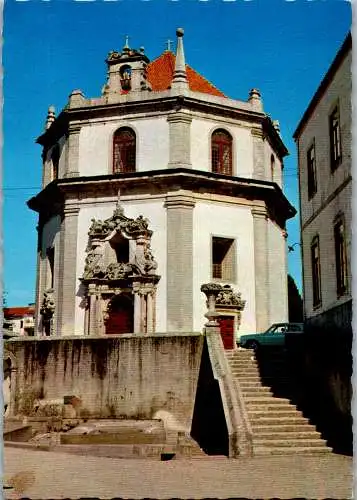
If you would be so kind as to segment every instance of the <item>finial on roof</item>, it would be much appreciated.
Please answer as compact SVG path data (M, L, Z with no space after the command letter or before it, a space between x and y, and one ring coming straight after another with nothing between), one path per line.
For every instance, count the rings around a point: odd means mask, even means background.
M272 122L275 129L280 136L280 125L279 120L273 120Z
M184 52L183 41L184 30L181 28L176 29L177 41L177 46L176 53L175 68L173 76L172 85L171 84L172 89L179 89L181 90L188 89L188 81L186 73L186 69Z
M139 49L140 53L144 54L145 50L145 49L142 45Z
M49 106L46 121L45 128L46 130L49 129L52 124L55 120L55 107L53 106Z
M261 97L261 94L259 90L255 88L254 88L250 90L249 95L248 101L256 111L262 111L263 109Z
M123 51L126 52L130 51L129 42L129 36L127 35L125 35L125 44L123 48Z
M166 42L167 47L166 50L167 51L171 51L171 46L172 40L168 39Z

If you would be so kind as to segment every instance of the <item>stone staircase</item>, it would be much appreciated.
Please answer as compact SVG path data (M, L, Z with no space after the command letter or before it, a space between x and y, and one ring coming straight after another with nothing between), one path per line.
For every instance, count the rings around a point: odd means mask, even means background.
M291 401L290 399L276 396L272 391L266 378L263 384L257 359L253 350L245 349L226 351L232 374L239 386L245 405L253 436L253 455L298 454L327 453L331 451L321 436ZM275 372L273 367L275 382L279 374L281 360L277 360ZM281 373L283 387L287 385L289 381L285 373Z

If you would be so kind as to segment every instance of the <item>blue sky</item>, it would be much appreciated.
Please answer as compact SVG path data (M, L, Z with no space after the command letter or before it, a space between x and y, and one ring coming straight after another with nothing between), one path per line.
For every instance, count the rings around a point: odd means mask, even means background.
M143 45L149 58L154 60L165 48L166 39L175 40L175 31L178 26L185 28L184 40L186 61L230 97L245 100L251 88L255 87L261 90L265 111L280 121L282 137L291 155L285 160L285 194L292 204L298 209L298 191L295 144L292 135L305 109L351 26L351 5L343 0L283 1L274 0L230 1L169 0L67 1L60 0L18 1L6 0L4 9L3 52L4 82L3 135L3 191L4 285L8 306L23 305L34 301L36 276L37 215L27 208L26 201L39 190L41 183L41 148L34 140L42 133L48 106L53 104L59 113L73 89L80 88L87 97L99 96L106 79L105 57L110 50L122 50L125 34L129 35L130 46L137 48ZM289 270L301 289L300 246L295 246L296 251L289 254ZM299 241L299 220L297 216L288 225L289 245Z

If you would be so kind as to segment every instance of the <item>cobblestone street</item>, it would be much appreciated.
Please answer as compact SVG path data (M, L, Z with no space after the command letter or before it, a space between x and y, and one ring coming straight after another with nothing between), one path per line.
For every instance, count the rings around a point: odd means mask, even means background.
M230 460L222 458L161 461L129 459L129 460L77 455L11 448L5 448L4 454L5 474L4 485L12 485L13 489L5 489L5 498L9 500L22 498L43 499L77 498L81 497L114 498L244 498L297 498L320 499L324 498L345 499L352 498L353 459L349 457L331 454L310 456L260 457L252 459Z

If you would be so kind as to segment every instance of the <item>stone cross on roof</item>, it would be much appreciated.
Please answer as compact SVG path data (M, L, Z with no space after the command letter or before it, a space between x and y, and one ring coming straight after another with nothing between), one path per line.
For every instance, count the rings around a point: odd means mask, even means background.
M171 51L171 44L173 43L172 40L168 39L166 42L167 46L167 50L166 48L167 51Z

